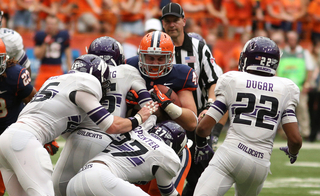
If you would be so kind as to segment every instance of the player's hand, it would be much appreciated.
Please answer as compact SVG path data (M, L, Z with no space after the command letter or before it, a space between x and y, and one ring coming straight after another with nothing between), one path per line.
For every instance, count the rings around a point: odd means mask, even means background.
M173 102L171 100L170 97L172 93L172 89L170 89L164 94L160 91L156 85L153 86L154 90L151 92L151 96L154 101L158 102L161 108L164 109L171 103Z
M291 165L292 164L297 160L298 154L294 155L289 152L289 150L288 146L284 147L281 147L279 148L280 150L285 152L285 154L289 157L290 161Z
M214 154L214 152L212 148L207 144L206 145L202 147L196 146L195 147L195 153L194 158L195 164L197 164L202 161L204 160L208 160L212 158Z
M47 35L44 40L44 43L49 45L53 43L54 40L52 39L51 35Z
M127 93L126 98L126 103L132 105L137 105L138 103L138 99L139 97L135 90L131 90Z
M44 149L45 147L46 149L50 155L54 155L58 152L59 148L59 147L58 143L54 140L44 145Z
M157 111L159 106L159 104L157 102L149 101L145 106L140 109L137 113L141 116L142 122L145 122L150 116L151 115Z

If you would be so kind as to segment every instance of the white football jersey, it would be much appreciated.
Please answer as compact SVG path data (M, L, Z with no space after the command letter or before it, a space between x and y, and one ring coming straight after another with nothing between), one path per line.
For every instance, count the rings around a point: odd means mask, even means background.
M144 92L150 95L146 89L145 80L141 76L138 70L134 67L129 65L124 64L117 66L109 66L109 70L110 72L108 80L110 81L109 85L109 89L106 94L101 101L101 104L111 113L115 116L117 116L125 118L127 110L126 97L127 93L132 89L139 93ZM88 116L81 124L79 127L83 128L87 128L93 130L98 130L100 129ZM144 106L147 102L151 100L150 96L139 102L140 106Z
M230 127L227 134L226 140L246 141L248 143L264 149L268 149L271 154L272 151L273 141L280 123L284 124L290 122L296 121L295 114L295 108L299 101L299 89L291 80L275 76L271 77L260 76L244 72L232 71L220 76L215 89L215 93L218 101L209 109L215 109L221 113L224 110L228 109L229 111ZM208 111L210 116L211 111Z
M154 126L156 122L156 117L152 114L145 123L133 130L125 134L120 135L113 135L114 140L106 149L91 160L89 162L96 160L104 162L115 175L126 181L133 183L145 183L155 178L151 168L154 166L159 166L169 173L172 177L176 176L180 168L180 160L174 150L166 144L148 133L148 130Z
M19 116L17 121L23 122L33 128L34 134L44 142L46 143L51 141L60 135L65 132L73 131L83 120L87 116L86 112L71 101L72 94L76 91L82 91L87 92L95 96L99 101L102 96L102 89L99 80L90 74L79 72L75 72L49 78L43 85L39 91L29 103L24 107Z
M13 58L19 62L19 64L27 68L30 66L30 62L27 58L24 49L23 40L20 34L17 32L11 29L4 28L0 28L0 37L3 41L6 47L6 51L10 58Z

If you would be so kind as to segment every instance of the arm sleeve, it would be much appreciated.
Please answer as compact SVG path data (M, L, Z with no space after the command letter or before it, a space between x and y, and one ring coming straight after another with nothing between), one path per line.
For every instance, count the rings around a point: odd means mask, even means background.
M216 122L220 122L219 121L226 112L227 111L227 107L225 103L226 101L224 96L222 95L220 95L216 97L216 99L209 109L206 114L215 119Z
M290 82L287 89L289 89L288 90L287 94L288 98L287 104L281 117L281 123L284 124L288 123L297 122L297 119L295 113L296 108L299 103L300 90L299 89L297 85L295 85L292 81L288 81Z
M77 91L76 95L75 96L75 103L86 112L92 121L99 126L102 131L106 132L106 131L112 124L114 120L114 116L112 115L100 104L98 99L93 95L87 92L81 91Z
M20 65L26 68L29 68L31 64L31 63L26 54L24 50L20 50L15 57L15 61L16 59Z
M163 169L164 168L159 167L155 175L157 182L158 187L161 193L161 195L166 196L177 196L178 194L178 193L174 186L172 182L172 178L173 178L170 174Z

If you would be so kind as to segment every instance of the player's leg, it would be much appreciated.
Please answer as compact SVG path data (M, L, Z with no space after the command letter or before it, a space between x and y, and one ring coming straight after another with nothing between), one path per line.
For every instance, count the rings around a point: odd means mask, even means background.
M243 157L240 163L235 169L234 174L238 174L235 177L235 181L236 181L235 185L236 195L248 195L253 196L258 195L261 191L263 187L263 184L267 177L269 169L269 167L264 164L254 161L254 159L250 157L249 159L244 157Z
M21 186L17 178L17 177L13 171L8 169L1 169L3 177L3 178L7 180L4 183L6 187L11 190L10 193L11 195L28 196L28 195Z
M231 187L235 181L234 180L230 174L230 171L232 171L232 165L227 164L230 163L230 159L232 159L228 153L228 149L221 147L219 147L214 156L210 162L208 166L203 172L198 180L198 182L194 191L194 196L201 196L205 195L216 196L221 196L225 194Z
M27 194L35 196L42 195L53 196L54 194L53 187L51 179L52 171L52 165L50 157L46 150L43 146L37 139L34 135L27 131L22 131L21 128L26 125L17 125L9 128L1 135L0 140L0 146L1 150L0 154L1 160L2 160L0 164L2 168L12 170L16 176L20 184L27 193ZM18 184L11 174L12 179L7 179L8 176L5 173L4 180L6 184L7 191L9 195L16 195L11 193L17 191L15 187L10 185L11 183ZM17 195L24 195L22 193Z
M119 178L112 173L107 166L101 163L89 163L82 168L84 169L71 179L67 187L67 196L82 195L105 195L103 196L112 195L119 195L142 196L147 196L148 194L143 191L138 187L130 183Z
M66 191L67 185L70 179L77 174L80 169L92 158L105 149L106 145L107 147L111 141L108 136L100 132L91 131L91 130L82 129L76 131L69 135L67 139L64 147L56 164L52 177L55 192L56 196L66 196Z

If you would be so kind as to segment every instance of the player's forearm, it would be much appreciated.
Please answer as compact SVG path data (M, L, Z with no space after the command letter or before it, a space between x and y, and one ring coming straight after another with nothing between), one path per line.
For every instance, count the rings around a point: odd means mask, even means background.
M216 122L217 121L210 116L206 115L200 122L196 129L196 134L201 137L204 138L210 135L211 133L212 128L215 126Z
M174 120L176 122L180 125L187 131L194 131L197 125L197 117L191 110L184 108L182 108L182 112L181 116Z
M287 137L288 142L289 152L292 154L297 154L299 151L302 145L302 138L299 132L299 127L297 122L293 122L291 123L287 123L282 125L284 131Z

